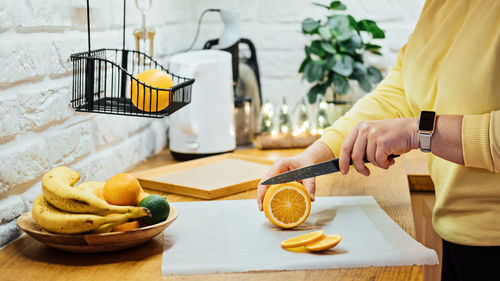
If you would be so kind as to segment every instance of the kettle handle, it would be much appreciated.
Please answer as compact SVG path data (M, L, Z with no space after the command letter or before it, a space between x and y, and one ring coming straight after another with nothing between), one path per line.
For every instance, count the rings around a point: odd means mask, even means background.
M193 101L182 109L178 111L178 117L180 121L181 127L182 132L187 135L192 136L197 136L199 131L198 128L198 124L195 123L196 118L193 116L196 111L191 109L193 105ZM197 68L198 65L182 65L180 66L178 75L185 77L190 77L194 78L198 75ZM193 87L197 87L194 84Z

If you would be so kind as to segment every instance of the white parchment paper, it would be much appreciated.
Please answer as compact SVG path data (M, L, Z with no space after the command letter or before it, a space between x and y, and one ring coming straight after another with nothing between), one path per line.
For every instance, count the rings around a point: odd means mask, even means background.
M312 206L311 214L305 222L292 230L283 230L272 225L258 209L256 200L208 201L171 203L179 211L179 218L164 231L164 248L162 262L162 274L199 274L275 270L291 270L378 266L438 264L438 260L435 251L427 248L412 238L379 207L373 197L365 196L353 197L317 197ZM282 248L280 242L291 237L321 229L325 230L325 234L340 234L344 238L335 248L318 253L290 251Z

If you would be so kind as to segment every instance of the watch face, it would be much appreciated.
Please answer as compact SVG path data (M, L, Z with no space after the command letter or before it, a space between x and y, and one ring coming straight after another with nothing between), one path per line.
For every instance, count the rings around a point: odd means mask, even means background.
M434 128L434 122L436 113L431 111L422 111L420 116L419 127L418 129L421 131L432 131Z

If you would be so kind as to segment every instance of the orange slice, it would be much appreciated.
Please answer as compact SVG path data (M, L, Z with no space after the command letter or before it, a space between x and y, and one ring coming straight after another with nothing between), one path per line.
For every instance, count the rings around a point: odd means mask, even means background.
M311 208L311 204L309 194L303 185L297 182L283 183L285 184L271 185L266 192L263 202L263 209L266 216L274 225L283 228L292 228L300 224L306 220L309 215Z
M285 240L280 243L283 248L292 248L306 245L322 239L324 235L324 231L322 229L321 231L317 231L298 236Z
M342 235L328 235L316 241L306 245L304 247L311 251L320 251L332 248L336 246L342 239Z

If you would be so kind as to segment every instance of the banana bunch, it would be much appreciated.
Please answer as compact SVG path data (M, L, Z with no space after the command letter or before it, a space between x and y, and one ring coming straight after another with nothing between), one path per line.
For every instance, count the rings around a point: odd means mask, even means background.
M105 182L87 182L74 187L73 186L80 178L79 174L75 171L63 166L51 170L42 177L42 190L43 194L36 198L33 205L32 214L35 221L40 227L49 231L57 233L72 234L90 232L102 233L111 230L114 226L125 222L130 219L135 219L150 216L149 210L141 207L127 206L118 206L109 204L94 194L94 189L103 187ZM112 213L121 215L107 217L106 215Z

